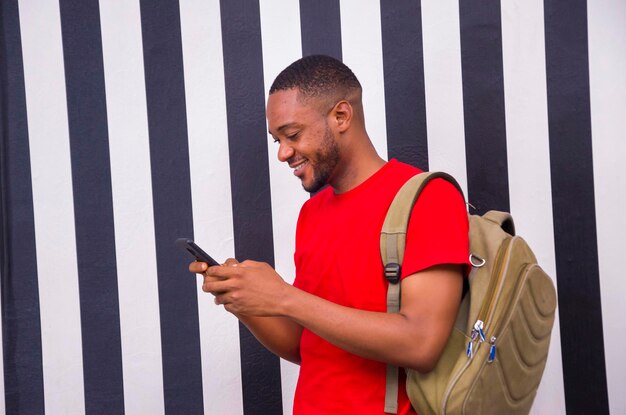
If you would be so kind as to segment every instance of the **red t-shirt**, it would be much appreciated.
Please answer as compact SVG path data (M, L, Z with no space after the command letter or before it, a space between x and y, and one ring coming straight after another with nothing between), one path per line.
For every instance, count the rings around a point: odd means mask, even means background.
M329 187L307 201L301 209L297 227L295 260L296 268L295 286L307 292L345 306L371 311L386 312L386 299L387 283L384 277L379 245L379 235L388 208L400 187L420 170L392 159L361 185L345 193L337 194ZM294 414L318 415L323 414L383 414L385 390L385 364L351 354L331 344L305 328L300 343L301 364L294 405ZM447 263L468 264L468 220L463 198L452 185L438 178L426 187L414 207L409 225L404 261L402 265L402 278L434 265ZM415 414L406 395L404 375L400 377L398 414Z

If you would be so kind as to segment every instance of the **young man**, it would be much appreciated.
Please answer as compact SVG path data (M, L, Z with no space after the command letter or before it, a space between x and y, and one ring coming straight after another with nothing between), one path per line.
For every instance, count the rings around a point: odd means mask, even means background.
M386 313L386 283L379 251L379 234L388 208L398 189L420 170L393 160L386 163L376 152L365 130L361 85L350 69L335 59L324 56L311 56L296 61L279 74L271 88L267 106L268 130L278 145L278 160L288 163L307 191L315 194L301 209L296 235L296 278L293 286L286 283L267 263L229 259L223 266L209 267L203 263L191 263L189 271L204 274L203 290L213 294L216 302L239 318L268 349L283 358L301 365L294 405L294 414L384 414L386 363L427 372L434 367L452 329L461 298L463 274L468 260L468 230L467 215L462 197L449 183L437 179L428 185L414 208L408 232L401 284L401 308L399 313ZM400 414L414 413L404 389L404 378L401 374L398 401Z

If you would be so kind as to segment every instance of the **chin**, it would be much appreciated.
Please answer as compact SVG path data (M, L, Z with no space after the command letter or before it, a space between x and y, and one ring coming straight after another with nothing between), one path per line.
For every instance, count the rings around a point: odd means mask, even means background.
M305 185L303 181L302 186L304 190L311 194L315 194L324 189L327 185L327 183L314 183L309 185Z
M306 182L303 180L302 179L301 184L303 189L309 193L313 193L312 194L318 191L319 190L319 186L316 185L318 184L313 181L314 182Z

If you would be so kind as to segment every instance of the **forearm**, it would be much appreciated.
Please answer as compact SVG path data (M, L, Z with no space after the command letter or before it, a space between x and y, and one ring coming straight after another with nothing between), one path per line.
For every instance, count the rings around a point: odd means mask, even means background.
M205 277L203 290L215 294L216 304L223 304L226 310L240 317L258 339L273 352L290 361L299 362L299 345L302 328L307 328L326 340L347 351L364 357L422 371L428 371L434 366L443 348L452 328L460 300L462 276L460 266L450 265L435 266L406 278L402 282L401 313L372 312L342 306L308 293L284 282L268 264L251 261L231 265L211 267Z
M304 292L292 287L282 303L283 315L287 316L331 343L349 352L363 357L425 372L432 370L444 348L453 326L460 301L462 289L460 267L452 266L441 266L415 275L402 281L402 305L399 313L373 312L342 306Z
M300 364L300 352L299 348L302 329L298 324L284 317L261 317L241 315L235 315L268 350L282 358L296 364Z
M419 368L421 360L426 360L426 349L419 346L425 344L421 340L426 334L416 330L414 324L410 323L406 316L398 313L393 314L367 311L342 306L300 291L289 297L290 301L286 304L285 313L295 321L336 346L349 352L363 357L392 364L397 366Z

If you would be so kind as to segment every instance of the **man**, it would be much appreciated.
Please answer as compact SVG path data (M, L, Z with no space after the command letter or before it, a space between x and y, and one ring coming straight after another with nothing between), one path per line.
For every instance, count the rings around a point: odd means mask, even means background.
M239 318L268 349L283 358L301 365L294 405L295 414L383 414L386 363L427 372L434 367L452 329L461 298L463 274L468 260L467 216L462 197L448 182L437 180L428 185L413 210L402 271L400 313L386 313L386 283L379 251L379 235L386 212L397 190L420 170L393 160L386 163L376 152L365 130L361 85L350 69L335 59L324 56L310 56L295 62L278 75L271 88L267 106L269 132L277 143L279 160L288 163L307 191L315 194L301 209L296 232L296 278L293 286L285 282L267 263L229 259L223 266L209 267L203 263L191 263L189 271L204 274L203 290L215 295L215 302ZM414 413L403 386L405 379L401 374L398 402L400 414Z

